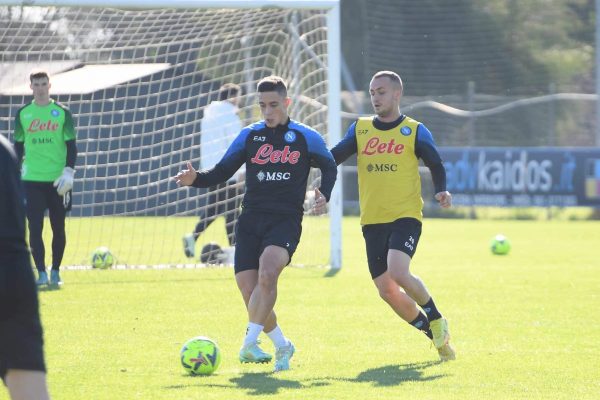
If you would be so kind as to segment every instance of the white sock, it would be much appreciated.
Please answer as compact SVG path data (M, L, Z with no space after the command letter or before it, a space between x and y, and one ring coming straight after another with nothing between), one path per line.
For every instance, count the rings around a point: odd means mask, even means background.
M289 344L289 340L284 336L282 331L278 325L272 330L273 331L267 333L268 336L271 340L277 349L281 347L286 346Z
M248 325L246 335L244 341L244 345L247 345L251 343L256 342L260 333L263 329L263 325L260 325L255 323L249 322Z

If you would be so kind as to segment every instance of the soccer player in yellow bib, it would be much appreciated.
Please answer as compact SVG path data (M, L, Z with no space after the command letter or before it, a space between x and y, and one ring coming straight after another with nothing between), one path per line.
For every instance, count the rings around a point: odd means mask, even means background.
M373 76L370 85L370 99L376 115L372 117L361 117L350 126L345 136L331 151L338 165L353 154L357 154L358 178L361 222L371 276L381 296L399 316L416 328L422 331L431 339L443 361L455 359L455 353L449 342L448 321L442 316L421 279L410 272L409 267L421 234L423 201L421 195L421 182L418 170L418 160L422 159L431 172L435 190L435 198L443 208L451 207L451 195L446 189L446 173L431 133L424 125L400 113L400 102L403 92L403 84L398 74L390 71L380 71Z

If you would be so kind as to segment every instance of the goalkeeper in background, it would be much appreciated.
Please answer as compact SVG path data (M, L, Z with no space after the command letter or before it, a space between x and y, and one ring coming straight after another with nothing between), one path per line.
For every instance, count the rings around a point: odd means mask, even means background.
M38 297L31 265L30 256L25 238L25 209L23 192L17 166L16 156L9 141L0 133L0 222L0 295L0 376L5 383L12 399L30 399L43 400L49 398L47 387L43 347L42 327L40 322Z
M222 157L242 128L242 123L237 113L240 99L241 87L232 83L222 85L219 91L219 100L211 102L206 108L201 123L201 152L200 165L201 169L208 169L215 165ZM183 237L184 254L191 259L195 254L195 245L198 238L214 220L221 216L225 218L227 236L230 247L235 245L235 236L234 231L241 203L241 199L243 192L244 170L243 167L237 174L226 182L209 187L206 206L201 209L200 219L193 232Z
M422 280L411 273L409 267L421 234L423 201L421 197L421 184L418 168L418 158L422 159L430 170L435 188L435 198L443 208L451 207L451 195L446 189L446 172L430 131L422 124L400 113L400 102L403 92L402 81L396 73L389 71L380 71L373 76L370 85L370 99L376 115L371 117L361 117L349 127L345 136L331 151L338 165L353 154L357 154L357 163L361 220L370 274L381 296L400 317L424 333L431 339L443 361L455 359L455 353L449 342L448 322L440 313ZM417 303L425 313L417 308Z
M65 221L67 211L71 210L72 198L72 191L77 153L75 129L71 112L65 107L49 97L50 84L48 73L41 71L30 74L30 84L33 94L33 101L19 109L15 118L14 140L18 161L22 162L21 171L27 203L26 208L29 231L29 242L35 265L38 271L37 285L58 285L62 284L59 272L66 244ZM45 210L48 210L53 233L52 246L52 260L50 280L48 278L45 262L45 249L42 236Z

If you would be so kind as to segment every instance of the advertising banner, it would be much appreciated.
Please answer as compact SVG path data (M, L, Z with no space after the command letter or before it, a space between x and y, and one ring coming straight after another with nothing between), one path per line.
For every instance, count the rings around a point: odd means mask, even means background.
M560 206L589 206L600 207L600 148L538 148L492 147L462 148L441 147L439 150L447 172L447 189L452 193L454 205L499 206Z

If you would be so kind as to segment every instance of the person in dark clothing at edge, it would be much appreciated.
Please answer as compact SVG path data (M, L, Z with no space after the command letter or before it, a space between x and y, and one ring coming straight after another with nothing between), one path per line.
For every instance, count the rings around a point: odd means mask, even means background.
M46 369L44 359L42 326L40 321L38 295L30 260L31 256L25 238L25 225L26 215L23 190L18 168L16 155L9 141L0 133L0 222L0 286L0 376L5 383L12 399L49 399L46 378Z

